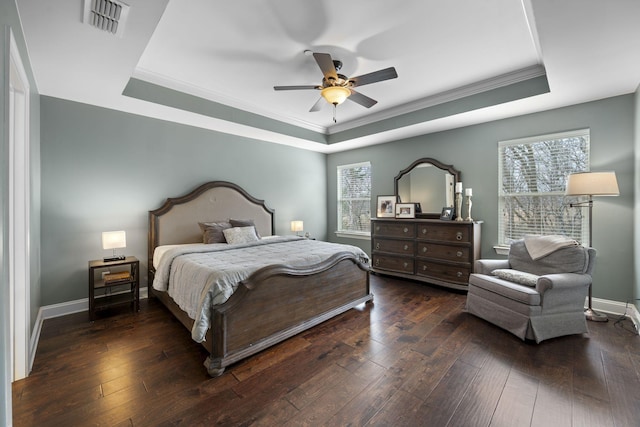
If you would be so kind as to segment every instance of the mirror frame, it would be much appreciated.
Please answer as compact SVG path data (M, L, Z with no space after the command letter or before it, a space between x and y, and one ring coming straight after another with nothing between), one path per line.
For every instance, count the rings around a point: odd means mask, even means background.
M399 189L398 191L399 180L405 175L411 172L417 166L425 163L430 164L453 175L456 183L461 181L461 172L453 167L453 165L448 165L432 158L422 158L415 161L408 167L400 171L398 175L394 179L394 194L399 201ZM436 219L440 218L441 212L423 212L415 216L419 218L431 218Z

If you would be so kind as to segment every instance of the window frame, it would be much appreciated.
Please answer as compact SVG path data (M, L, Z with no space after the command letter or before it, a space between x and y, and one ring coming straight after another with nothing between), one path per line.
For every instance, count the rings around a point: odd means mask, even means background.
M521 238L525 234L566 234L582 242L587 242L588 238L589 219L587 212L580 208L570 208L569 203L583 202L588 199L584 197L570 197L564 196L564 187L560 190L541 192L505 192L504 184L505 173L505 148L519 145L525 147L531 147L535 144L571 138L583 138L585 142L584 150L577 157L583 157L573 168L566 166L564 182L566 186L566 177L569 173L590 171L590 128L569 131L502 141L498 141L498 236L496 250L501 253L501 249L508 248L511 241ZM573 230L570 234L563 232L567 228L546 228L549 222L554 223L558 221L540 219L536 220L538 230L531 229L529 233L524 232L531 226L508 226L507 217L512 217L507 204L509 199L515 201L517 197L537 197L546 198L549 208L547 215L542 217L548 219L553 211L561 213L560 225L574 224L569 227ZM535 170L536 175L541 167L537 166ZM541 207L542 203L533 203ZM521 237L516 233L524 233Z
M372 185L372 166L370 161L366 161L355 163L336 166L336 174L337 182L336 186L337 190L337 195L336 199L337 203L336 210L337 231L335 232L337 236L344 237L366 239L370 239L370 224L372 209L371 211ZM369 193L368 197L360 198L349 198L349 200L359 200L364 202L364 205L368 207L369 221L368 230L363 230L347 229L343 228L342 213L342 203L345 199L342 194L341 182L342 172L346 170L351 170L362 167L369 167Z

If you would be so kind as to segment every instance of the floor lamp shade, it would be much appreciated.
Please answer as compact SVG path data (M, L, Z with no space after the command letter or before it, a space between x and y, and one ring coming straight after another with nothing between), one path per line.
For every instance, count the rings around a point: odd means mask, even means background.
M593 196L619 196L619 189L615 173L611 171L609 172L583 172L570 174L567 179L565 195L570 196L589 196L589 201L569 204L572 207L588 207L589 219L589 246L593 246L592 219ZM588 292L588 307L585 311L585 315L588 320L595 321L607 321L608 319L606 315L596 312L592 307L592 286L590 284Z
M615 172L582 172L580 173L573 173L568 176L565 195L572 196L579 196L583 195L594 196L619 196L619 190Z

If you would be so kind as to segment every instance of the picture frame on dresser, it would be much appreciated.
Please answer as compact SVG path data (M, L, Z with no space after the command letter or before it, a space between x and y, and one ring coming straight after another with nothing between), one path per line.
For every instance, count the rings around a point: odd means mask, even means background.
M394 218L396 215L396 208L397 196L393 195L383 195L377 197L377 208L376 210L377 214L376 216L380 218Z
M443 207L442 210L440 217L441 220L450 221L454 219L455 213L455 209L452 207Z
M416 207L414 203L396 203L395 213L396 212L395 218L415 218L416 211Z

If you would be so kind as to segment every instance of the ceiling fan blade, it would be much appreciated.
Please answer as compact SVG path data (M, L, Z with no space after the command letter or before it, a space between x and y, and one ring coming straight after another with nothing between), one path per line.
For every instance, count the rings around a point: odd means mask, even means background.
M296 86L274 86L274 90L278 91L281 90L301 90L314 89L318 89L320 88L316 85L300 85Z
M325 102L326 102L323 97L320 97L316 102L311 108L309 111L310 112L315 112L320 111Z
M324 53L313 53L313 55L324 76L327 80L331 79L336 80L337 78L337 72L330 54Z
M377 101L369 97L357 92L353 90L351 90L351 94L347 99L357 103L367 108L370 108L377 103Z
M359 76L348 79L353 83L354 86L361 86L381 81L397 78L398 76L396 71L394 67L391 67L384 69L373 72Z

